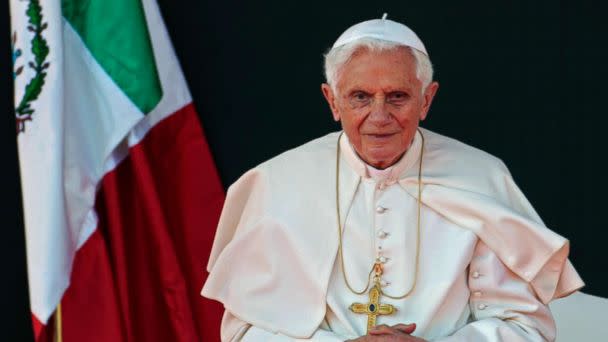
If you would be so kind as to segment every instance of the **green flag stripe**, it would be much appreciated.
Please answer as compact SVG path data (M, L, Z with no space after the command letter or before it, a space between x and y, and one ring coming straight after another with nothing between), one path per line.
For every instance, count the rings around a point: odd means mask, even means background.
M162 90L158 74L142 5L140 0L62 0L62 9L64 18L69 22L82 39L95 59L136 106L145 114L151 111L158 103L162 96Z

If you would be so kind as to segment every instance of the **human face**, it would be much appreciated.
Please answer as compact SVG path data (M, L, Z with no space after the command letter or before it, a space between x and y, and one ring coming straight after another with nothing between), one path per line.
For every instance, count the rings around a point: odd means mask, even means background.
M343 129L358 155L368 164L382 170L396 163L407 150L415 134L420 121L425 119L438 86L436 82L431 83L423 92L422 84L416 75L416 60L408 48L400 47L395 49L378 52L373 52L365 48L355 52L350 60L340 69L335 93L328 84L322 84L322 90L336 121L340 121Z

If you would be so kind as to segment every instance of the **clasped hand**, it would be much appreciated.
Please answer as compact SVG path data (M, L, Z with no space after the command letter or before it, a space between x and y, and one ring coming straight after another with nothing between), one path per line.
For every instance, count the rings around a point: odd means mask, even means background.
M383 325L378 325L371 329L368 334L349 341L358 342L396 341L411 342L422 342L426 340L411 335L416 328L416 324L398 324L393 326Z

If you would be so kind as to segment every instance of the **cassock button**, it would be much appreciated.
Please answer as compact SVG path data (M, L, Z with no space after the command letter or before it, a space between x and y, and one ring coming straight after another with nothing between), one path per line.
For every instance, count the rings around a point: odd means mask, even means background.
M476 279L480 277L480 273L476 271L472 273L472 277Z
M378 238L384 239L385 238L389 235L388 233L382 230L379 230L377 234Z
M379 256L377 259L377 262L379 262L383 264L387 262L389 259L383 256Z
M487 308L487 305L483 304L478 304L477 308L480 310L485 310L483 309Z
M376 208L376 212L379 214L385 213L384 212L388 209L382 206L378 206Z

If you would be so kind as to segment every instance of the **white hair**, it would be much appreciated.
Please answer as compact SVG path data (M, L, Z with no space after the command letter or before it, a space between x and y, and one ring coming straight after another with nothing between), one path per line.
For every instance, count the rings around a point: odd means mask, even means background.
M418 79L422 84L422 89L423 93L432 81L433 77L433 67L428 56L416 49L396 43L373 38L363 38L347 44L330 49L325 55L324 67L326 80L336 94L336 86L340 72L343 66L347 64L356 52L361 49L366 49L372 52L380 52L393 50L402 47L407 48L412 54L416 62L416 75Z

